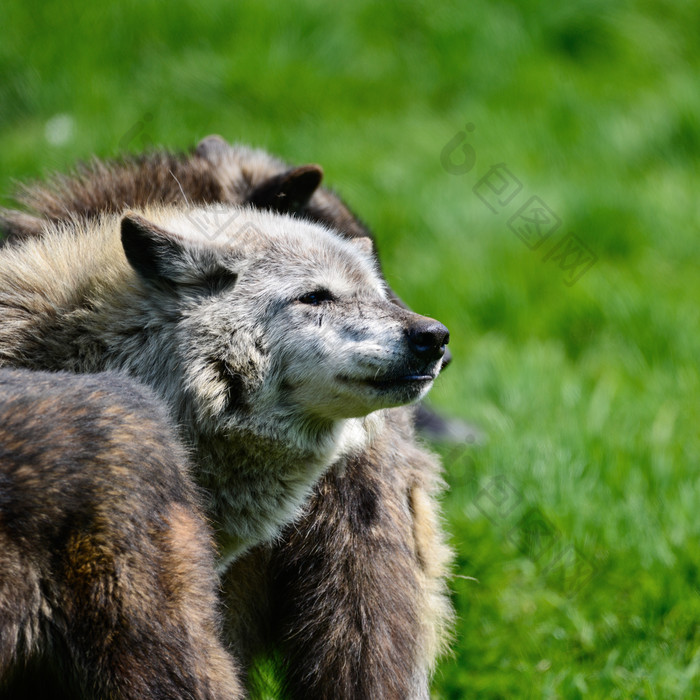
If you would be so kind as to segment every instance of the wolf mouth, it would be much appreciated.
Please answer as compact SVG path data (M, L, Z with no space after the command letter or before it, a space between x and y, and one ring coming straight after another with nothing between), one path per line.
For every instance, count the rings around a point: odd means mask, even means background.
M379 390L387 390L396 389L413 385L422 385L431 382L435 379L435 375L424 373L409 373L371 378L362 378L340 377L345 383L364 384Z

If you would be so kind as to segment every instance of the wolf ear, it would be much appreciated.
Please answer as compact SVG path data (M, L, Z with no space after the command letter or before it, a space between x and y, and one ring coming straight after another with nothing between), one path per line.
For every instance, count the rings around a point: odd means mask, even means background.
M210 160L214 159L218 156L231 150L231 146L220 135L209 135L200 141L195 150L195 153L199 156Z
M177 262L183 258L184 252L181 239L135 213L127 212L121 222L121 238L124 251L127 259L133 268L145 279L152 282L159 281L174 282L178 267Z
M174 285L205 290L211 294L217 294L233 287L237 280L237 273L222 264L215 252L188 248L181 237L163 229L139 215L128 211L121 221L121 240L127 260L140 276L148 282L157 286L166 286L170 288Z
M285 172L270 178L256 187L249 196L247 202L259 208L268 209L281 213L289 213L298 211L306 205L320 184L323 176L323 171L320 165L310 164L290 169Z

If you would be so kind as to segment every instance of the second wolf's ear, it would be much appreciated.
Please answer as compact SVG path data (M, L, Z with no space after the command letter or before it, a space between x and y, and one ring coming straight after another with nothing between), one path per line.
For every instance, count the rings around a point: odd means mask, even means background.
M127 212L121 222L121 238L123 247L127 260L140 276L151 282L175 282L185 253L182 241L178 236L168 232L137 214Z
M292 213L298 211L306 205L320 184L323 176L323 171L320 165L313 164L296 167L272 177L258 185L248 196L247 201L256 207L283 213Z
M231 146L220 135L209 135L200 141L195 150L195 153L199 156L211 160L216 160L217 158L231 150Z

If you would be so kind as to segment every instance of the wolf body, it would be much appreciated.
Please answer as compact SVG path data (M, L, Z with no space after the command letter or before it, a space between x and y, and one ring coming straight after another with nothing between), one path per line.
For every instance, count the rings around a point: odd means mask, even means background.
M199 496L190 477L187 457L164 407L144 386L114 372L83 376L4 369L0 371L0 697L16 699L74 697L134 699L176 697L221 699L243 697L235 666L221 643L216 578L213 573L214 550L211 534L202 517Z
M244 664L259 653L280 645L287 663L287 682L292 697L383 698L428 698L428 675L444 639L451 612L445 582L449 550L445 546L435 498L442 487L438 462L415 441L409 408L384 410L361 427L345 431L348 446L355 440L355 449L338 453L335 467L323 476L297 519L273 541L257 545L222 570L222 584L227 605L226 634ZM227 144L219 137L208 137L189 155L158 153L117 163L93 163L73 176L27 187L20 197L33 213L4 212L0 225L12 239L46 237L47 222L66 222L76 218L97 220L106 213L153 204L242 203L329 225L343 238L365 238L369 233L335 194L318 186L322 175L319 166L291 167L262 151ZM210 475L218 472L215 463L226 459L215 450L198 460L198 478L212 489L212 509L227 510ZM201 426L206 436L217 422L205 413L196 419L189 394L173 407L183 425ZM230 373L225 365L213 363L208 370L226 374L228 386L218 400L236 402L245 373ZM96 347L88 353L99 366L107 348ZM229 552L241 551L242 542L225 542ZM124 308L124 318L135 324L132 310ZM161 351L151 346L141 356L154 355ZM74 368L81 363L65 358ZM198 442L199 428L191 428Z

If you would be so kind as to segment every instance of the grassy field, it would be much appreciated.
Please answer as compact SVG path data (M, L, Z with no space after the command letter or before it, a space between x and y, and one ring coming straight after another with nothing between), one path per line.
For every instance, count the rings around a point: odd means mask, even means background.
M449 491L444 498L445 521L457 554L452 586L458 615L453 651L437 669L434 698L700 698L700 371L699 179L700 115L700 5L688 0L608 3L592 0L559 6L541 1L448 3L352 3L337 9L314 0L265 6L252 2L94 4L5 0L0 11L0 194L8 194L14 180L68 168L77 160L159 145L185 149L210 132L268 148L292 161L323 163L327 182L339 190L376 232L387 277L410 306L449 325L455 360L431 395L436 409L477 423L489 439L483 446L443 447Z

